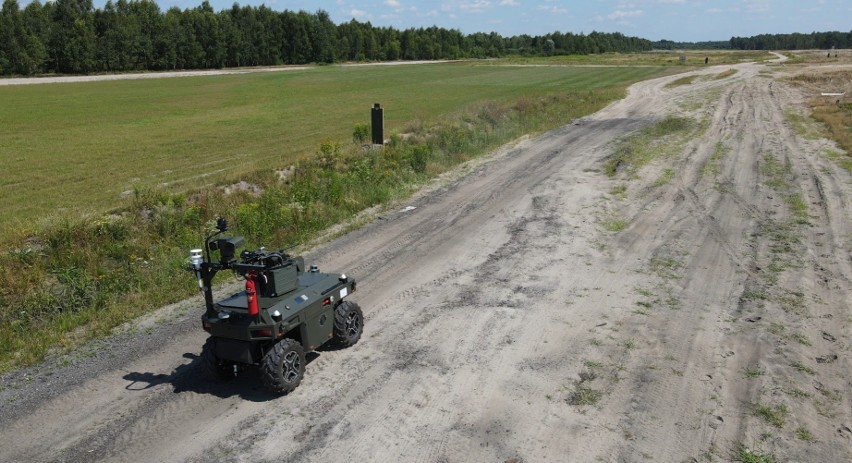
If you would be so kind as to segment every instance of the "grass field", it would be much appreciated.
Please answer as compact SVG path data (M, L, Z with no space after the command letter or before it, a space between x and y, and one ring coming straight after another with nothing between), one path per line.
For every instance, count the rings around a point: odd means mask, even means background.
M322 140L350 141L354 124L369 122L370 108L377 101L385 107L386 135L399 130L411 120L429 121L483 100L508 101L577 89L595 89L647 78L661 69L629 68L500 67L465 64L431 64L425 65L366 67L318 67L300 71L219 76L0 87L4 110L0 114L0 150L4 167L0 179L0 214L7 219L1 227L25 228L24 223L58 211L75 215L84 211L102 211L123 205L122 197L135 188L164 188L173 192L224 181L271 163L278 167L315 152Z
M598 55L573 55L546 57L510 57L497 61L497 63L510 62L522 64L575 65L647 66L704 66L704 60L708 57L708 65L736 64L738 63L776 59L776 56L764 51L741 51L723 50L701 51L674 51L657 51L641 53L609 53ZM684 64L678 60L681 56L685 58Z
M0 243L0 372L41 361L49 352L62 353L89 340L108 334L119 325L197 292L183 268L187 248L196 247L215 217L228 217L251 246L309 243L333 225L348 221L367 208L389 204L404 197L436 175L525 134L543 132L595 111L623 95L628 83L668 71L664 68L495 67L466 64L432 64L420 66L376 67L321 67L291 72L0 88L0 98L12 108L0 115L0 121L8 130L0 136L4 164L0 192L6 200L0 207L8 219ZM385 105L388 143L382 150L365 150L351 141L355 124L368 122L373 101ZM244 191L228 194L215 186L236 181L250 182L257 195ZM273 170L293 166L284 183Z

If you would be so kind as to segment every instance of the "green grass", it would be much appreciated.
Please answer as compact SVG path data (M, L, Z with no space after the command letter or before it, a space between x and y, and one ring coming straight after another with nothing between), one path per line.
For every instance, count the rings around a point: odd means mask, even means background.
M771 60L777 58L773 55L763 51L715 51L709 53L705 51L655 51L640 53L608 53L597 55L573 55L545 57L512 56L493 61L497 64L509 63L526 64L548 64L553 65L592 64L662 66L673 66L685 68L690 68L704 65L704 59L709 56L711 65L734 64L745 62ZM685 63L680 63L679 57L683 55L686 59Z
M775 463L776 461L773 456L758 449L751 449L740 443L735 450L731 460L744 463Z
M628 187L625 183L621 183L612 187L609 191L609 194L613 196L619 200L625 200L627 197L627 191Z
M787 204L797 224L805 225L809 224L808 206L802 197L800 193L792 193L784 195L785 204Z
M784 404L768 405L758 404L753 411L754 415L759 417L768 423L775 427L780 428L785 424L786 419L790 412Z
M673 169L667 168L663 172L657 180L652 184L656 187L663 186L669 183L674 177L675 173Z
M808 443L812 443L816 442L816 438L811 431L804 427L798 427L795 433L797 438Z
M721 162L724 157L730 150L723 143L719 142L716 145L713 152L703 167L702 171L702 175L715 176L719 174Z
M800 362L796 361L791 363L790 366L797 370L797 371L805 373L809 375L815 375L816 371L813 369L805 365Z
M203 185L225 181L270 165L284 166L315 152L322 140L350 141L355 124L369 122L371 105L378 101L385 109L386 134L405 131L412 120L430 124L446 115L485 101L510 102L572 91L590 91L621 86L659 73L661 69L635 68L497 67L466 64L433 64L412 66L350 67L316 67L309 70L235 75L1 87L0 144L4 167L0 181L1 211L5 224L26 222L56 211L105 211L125 203L122 197L137 188L162 188L176 193ZM581 94L568 105L582 106L594 96Z
M789 290L785 289L782 294L778 296L777 300L782 309L788 312L800 314L804 314L807 308L806 304L805 295L803 292L796 290Z
M604 366L602 363L588 360L584 362L584 366L585 366L590 369L602 368Z
M744 377L748 379L750 379L762 376L766 373L766 372L758 367L747 367L744 371Z
M0 143L26 149L36 169L24 169L13 160L15 175L30 176L26 184L47 173L57 181L44 181L39 196L12 188L10 170L3 171L3 193L11 195L2 207L22 225L30 213L39 219L6 232L0 246L0 372L38 362L50 352L62 353L143 314L196 293L192 277L183 270L187 248L196 247L217 216L229 217L235 230L247 238L248 246L281 246L312 241L331 226L352 220L362 210L399 201L432 177L525 134L542 132L597 110L621 96L630 80L652 72L602 68L546 70L482 67L467 64L363 68L323 68L287 73L2 88L0 97L15 100L0 117L16 129L0 133ZM353 127L364 122L373 101L384 103L390 143L380 150L364 150L353 142ZM216 186L241 180L258 188L226 195ZM276 170L290 167L284 182ZM130 188L128 198L117 198L122 188ZM56 131L31 128L37 122ZM67 175L80 181L68 183Z
M617 233L622 231L628 227L629 223L627 220L619 216L611 215L601 220L601 224L604 228L606 230L613 233Z
M600 401L603 396L603 392L592 388L589 384L597 378L597 374L592 370L580 372L579 379L575 384L574 389L565 401L571 405L582 406L595 405Z
M824 149L824 155L829 159L836 163L844 169L848 171L852 172L852 155L846 153L831 149ZM852 143L849 144L852 146Z
M656 160L673 158L680 152L685 143L701 129L701 125L692 119L670 116L650 127L644 129L635 135L622 139L617 143L614 154L605 161L603 168L606 174L613 177L622 172L626 172L629 177L635 178L643 167Z
M785 390L786 393L794 397L799 398L808 398L812 397L812 394L797 388L794 388L789 390Z
M802 114L798 110L790 108L785 111L785 118L789 124L791 124L798 135L809 140L814 140L823 136L823 129L813 120Z
M792 168L788 160L783 163L772 155L768 154L763 154L763 162L760 166L760 171L764 178L763 183L772 188L781 195L791 215L791 222L796 225L810 225L810 220L808 209L808 205L802 195L797 189L794 183L794 176L792 172ZM777 243L783 247L789 244L790 240L782 240ZM788 226L780 228L790 228Z
M812 345L810 341L807 336L801 333L795 332L791 333L787 333L786 327L782 324L774 323L770 323L768 330L771 333L779 336L785 339L791 339L796 341L800 344L807 346L811 346Z
M600 401L602 397L602 392L587 386L578 386L568 399L569 404L579 406L593 405Z
M680 271L685 265L679 260L673 257L657 256L659 257L654 257L649 261L650 270L661 278L668 280L678 280L681 276Z

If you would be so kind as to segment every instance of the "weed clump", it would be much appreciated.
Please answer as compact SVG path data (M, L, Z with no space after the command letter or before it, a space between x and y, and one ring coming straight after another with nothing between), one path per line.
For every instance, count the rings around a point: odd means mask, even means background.
M593 371L589 370L580 373L574 389L569 395L566 401L571 405L580 406L594 405L598 403L603 396L602 392L592 388L589 384L597 378L597 374Z
M758 404L753 411L754 415L759 417L768 423L775 427L780 428L784 425L789 412L785 404L770 405Z

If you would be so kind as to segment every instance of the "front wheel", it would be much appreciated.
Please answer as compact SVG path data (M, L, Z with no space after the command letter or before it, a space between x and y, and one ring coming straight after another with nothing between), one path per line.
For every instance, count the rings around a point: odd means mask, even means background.
M270 349L262 359L262 377L265 385L274 392L281 394L287 394L296 388L304 377L306 361L304 351L300 343L292 339L284 338Z
M345 347L349 347L357 343L362 334L364 321L362 310L356 303L348 301L343 301L335 308L334 331L334 341L338 346Z

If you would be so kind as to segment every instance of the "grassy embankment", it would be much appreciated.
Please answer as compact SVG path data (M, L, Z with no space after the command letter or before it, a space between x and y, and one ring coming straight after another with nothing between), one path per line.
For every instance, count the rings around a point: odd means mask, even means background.
M807 66L806 71L793 76L790 81L802 88L809 97L808 104L811 111L810 117L823 125L823 127L812 127L802 114L788 110L787 117L801 135L810 138L826 136L836 141L842 151L827 149L825 155L845 169L852 172L852 74L846 69L831 68L836 65L852 65L852 54L847 50L841 50L836 57L827 58L824 51L813 51L790 53L790 62ZM829 93L846 93L841 96L822 96L822 92Z
M333 224L348 220L364 209L397 201L436 175L523 134L546 130L598 109L622 95L627 84L661 72L659 68L504 68L462 65L343 68L329 67L300 71L229 76L47 85L0 88L0 97L10 109L0 113L0 145L6 166L0 180L0 190L6 199L0 207L7 220L0 248L0 372L41 361L50 351L60 351L105 334L123 322L196 292L192 278L181 269L188 248L197 246L213 218L224 215L254 245L276 246L309 240ZM364 150L350 141L354 124L368 122L371 103L383 103L390 144L381 150ZM242 181L249 187L227 195L221 187Z

